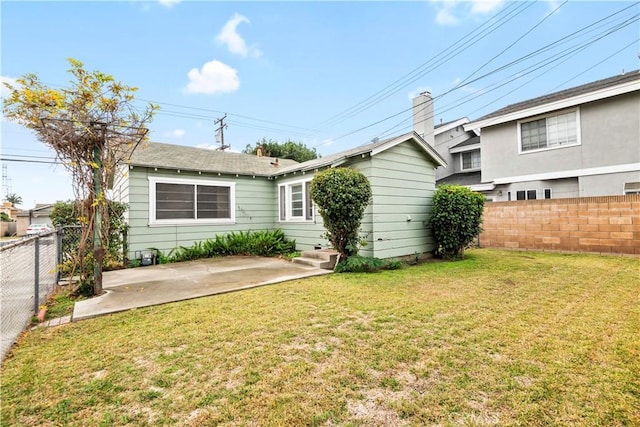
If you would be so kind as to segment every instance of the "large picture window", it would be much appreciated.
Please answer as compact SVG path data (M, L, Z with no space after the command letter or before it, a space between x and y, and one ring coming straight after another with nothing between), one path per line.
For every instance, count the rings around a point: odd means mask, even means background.
M158 178L149 178L150 185L149 192L150 197L149 214L151 224L202 223L211 223L222 222L227 223L235 221L234 191L235 187L234 183L180 179Z
M523 152L556 148L580 144L579 127L579 110L572 110L524 122L519 122L519 129L520 151Z
M294 183L282 184L279 187L279 221L312 221L314 217L313 203L310 196L310 181L301 182L292 182Z

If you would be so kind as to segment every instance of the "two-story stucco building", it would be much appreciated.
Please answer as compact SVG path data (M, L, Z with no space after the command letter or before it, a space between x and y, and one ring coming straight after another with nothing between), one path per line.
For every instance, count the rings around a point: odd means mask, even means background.
M490 200L500 201L632 194L640 192L640 72L637 70L511 105L463 125L466 131L480 132L480 164L482 189Z

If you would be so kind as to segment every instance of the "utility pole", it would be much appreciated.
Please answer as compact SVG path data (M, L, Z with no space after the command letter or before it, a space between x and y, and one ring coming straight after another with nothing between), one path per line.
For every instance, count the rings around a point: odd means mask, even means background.
M11 179L8 175L7 169L8 169L6 164L2 164L2 177L3 197L8 197L12 192L11 183Z
M215 120L214 124L219 124L219 126L216 130L216 143L222 144L221 145L217 150L223 151L228 148L230 148L230 145L225 145L224 142L224 130L227 126L227 124L224 124L224 120L227 116L227 114L225 114L222 118Z

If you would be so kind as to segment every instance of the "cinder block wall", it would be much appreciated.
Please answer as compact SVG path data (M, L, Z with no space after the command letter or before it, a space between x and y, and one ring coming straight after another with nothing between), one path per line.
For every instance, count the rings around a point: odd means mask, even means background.
M483 231L479 237L480 247L486 247L566 251L629 254L640 255L640 195L628 195L559 199L501 202L489 202L485 204L483 219Z

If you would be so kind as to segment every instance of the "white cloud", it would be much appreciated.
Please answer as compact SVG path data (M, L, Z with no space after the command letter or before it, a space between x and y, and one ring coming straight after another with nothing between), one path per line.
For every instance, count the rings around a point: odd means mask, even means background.
M220 148L220 144L200 144L195 146L197 147L195 148L200 148L212 150L216 150ZM226 152L241 153L241 151L237 149L231 148L229 148L225 150Z
M505 0L473 0L469 1L453 0L435 0L434 2L437 6L436 22L441 25L455 25L468 18L478 15L484 15L494 11L502 6Z
M261 56L262 52L258 49L252 46L248 46L243 38L238 34L237 29L238 25L242 23L251 24L248 18L240 14L236 13L227 21L220 32L216 37L217 42L226 46L231 53L244 57L251 56L256 58Z
M458 18L454 17L453 10L455 7L455 3L450 1L446 1L438 11L436 17L436 22L441 25L454 25L459 22Z
M505 0L472 0L471 14L485 14L493 11L500 7Z
M183 137L186 133L186 131L182 129L176 129L171 131L165 132L163 134L164 137L172 137L179 138Z
M204 64L201 69L195 68L191 69L188 73L189 82L185 90L189 93L213 94L222 93L233 92L238 89L240 84L237 72L237 70L217 60L213 60Z
M549 0L548 3L548 14L556 14L560 13L560 9L556 10L560 5L559 1L553 0Z
M7 97L10 95L10 91L5 85L4 87L4 83L8 83L14 86L15 86L17 82L15 78L0 76L0 97L3 98Z
M163 6L168 8L172 8L175 5L179 3L180 3L181 0L158 0L158 3Z

